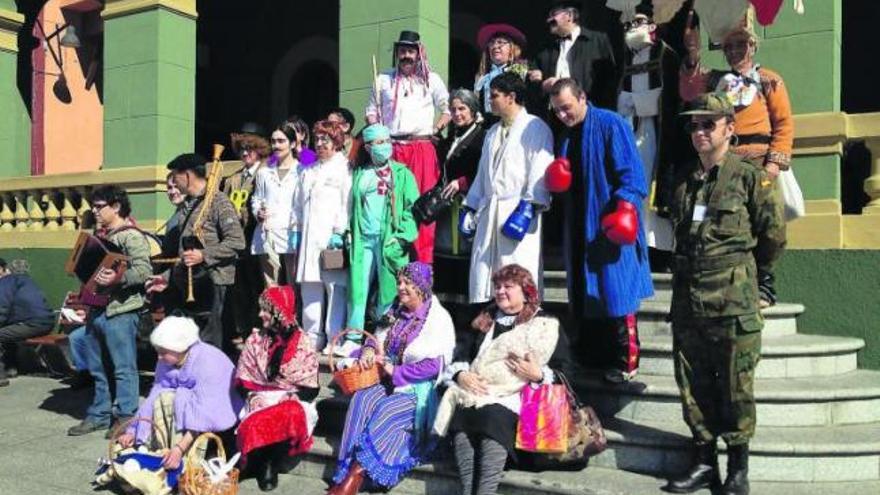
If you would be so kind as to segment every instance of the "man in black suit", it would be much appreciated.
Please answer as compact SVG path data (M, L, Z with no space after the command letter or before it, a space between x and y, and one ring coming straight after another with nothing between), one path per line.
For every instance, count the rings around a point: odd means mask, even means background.
M551 34L556 38L546 45L537 55L533 70L529 71L528 77L530 82L540 84L544 102L550 89L557 79L567 77L574 78L587 93L590 103L602 107L614 109L616 102L616 95L618 82L612 46L606 33L586 29L579 24L580 16L579 5L583 2L556 0L550 10L547 20Z

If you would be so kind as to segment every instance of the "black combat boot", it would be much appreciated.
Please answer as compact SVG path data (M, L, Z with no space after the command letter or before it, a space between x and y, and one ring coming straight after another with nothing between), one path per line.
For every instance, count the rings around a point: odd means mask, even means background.
M722 493L725 495L748 495L750 491L748 476L748 466L749 448L747 444L736 445L728 446L728 463L727 476L723 486Z
M707 487L715 490L721 485L717 460L717 452L716 443L714 440L706 444L696 444L695 458L692 468L686 473L678 478L669 480L668 484L662 490L672 493L691 493Z

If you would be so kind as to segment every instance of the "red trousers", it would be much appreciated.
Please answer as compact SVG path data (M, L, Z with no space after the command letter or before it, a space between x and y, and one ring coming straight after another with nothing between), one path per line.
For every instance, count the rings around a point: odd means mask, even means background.
M420 194L434 187L439 179L440 173L437 154L432 142L427 140L405 142L394 142L392 159L405 164L415 177L416 183ZM435 223L427 225L419 225L418 236L414 245L419 262L433 263L433 254L435 235Z

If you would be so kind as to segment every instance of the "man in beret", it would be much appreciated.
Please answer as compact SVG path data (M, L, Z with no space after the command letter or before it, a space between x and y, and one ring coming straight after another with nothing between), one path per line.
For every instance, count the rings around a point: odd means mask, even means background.
M209 205L204 202L207 193L206 160L197 154L182 154L172 160L168 165L175 184L187 196L177 213L180 230L179 254L181 262L163 274L152 277L148 283L148 292L161 292L168 287L169 282L174 284L184 299L188 293L188 269L193 271L193 291L194 301L180 301L183 312L199 324L202 340L218 347L222 346L223 337L221 316L227 288L235 282L235 277L237 253L245 248L245 239L242 227L235 207L225 194L214 194ZM202 216L202 238L195 237L195 220ZM204 216L199 213L205 208L209 209Z

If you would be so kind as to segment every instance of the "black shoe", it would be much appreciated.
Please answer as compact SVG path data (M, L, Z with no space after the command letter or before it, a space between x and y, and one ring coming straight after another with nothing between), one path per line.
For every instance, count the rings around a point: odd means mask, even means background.
M265 458L259 467L256 476L258 486L261 491L272 491L278 486L278 474L272 458Z
M68 436L79 436L88 434L96 431L108 429L108 425L102 425L93 422L86 419L79 423L79 424L69 428L67 432Z
M124 417L120 417L116 418L108 429L105 435L105 439L111 439L118 428L132 418L130 416L126 416Z
M748 465L749 449L747 443L742 445L728 446L728 465L727 476L722 489L723 495L748 495L750 490L748 478Z
M663 487L664 491L672 493L691 493L704 488L710 488L715 491L721 485L717 460L717 452L715 443L714 441L708 444L697 445L695 460L693 467L681 477L670 480L667 485Z

